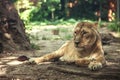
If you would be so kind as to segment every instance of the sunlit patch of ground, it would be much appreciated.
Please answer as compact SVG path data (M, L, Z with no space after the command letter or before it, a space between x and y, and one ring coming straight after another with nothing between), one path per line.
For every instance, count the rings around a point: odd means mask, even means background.
M18 57L11 56L9 57L5 57L0 59L0 65L7 65L12 66L21 64L24 63L17 60Z
M26 32L31 35L30 37L33 42L35 41L33 40L38 40L36 41L41 40L58 40L63 39L61 40L70 39L72 37L72 33L71 33L74 26L74 25L67 26L63 25L56 26L52 25L48 25L46 26L42 26L36 27ZM59 31L58 35L54 35L52 31L54 30L58 30Z

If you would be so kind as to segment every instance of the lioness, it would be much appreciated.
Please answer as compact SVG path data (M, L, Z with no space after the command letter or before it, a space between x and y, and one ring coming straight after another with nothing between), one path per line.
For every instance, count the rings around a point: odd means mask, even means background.
M87 65L90 70L97 70L103 67L104 64L106 64L106 61L104 56L104 52L102 47L101 38L99 33L96 28L96 24L95 24L88 22L81 22L79 23L78 23L74 29L74 31L73 35L74 35L73 39L67 42L59 49L49 54L47 54L41 57L35 58L34 61L37 65L38 64L42 62L49 61L51 59L58 58L62 61L65 61L70 63L73 62L77 65L82 66L83 66Z

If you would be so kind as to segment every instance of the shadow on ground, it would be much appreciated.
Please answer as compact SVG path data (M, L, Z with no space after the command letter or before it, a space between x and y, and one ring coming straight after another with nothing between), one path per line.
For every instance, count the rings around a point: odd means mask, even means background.
M35 57L40 56L53 51L59 48L59 47L65 42L60 40L52 41L47 40L45 41L41 41L39 42L41 49L42 50L36 51L21 51L12 53L0 54L0 80L120 80L120 38L116 38L109 36L104 35L106 34L102 34L103 38L102 37L103 43L103 47L105 51L105 55L108 62L107 66L106 66L102 69L98 71L91 71L86 67L79 67L73 64L68 64L64 62L57 61L53 62L47 62L43 64L38 65L26 64L22 64L22 62L19 62L16 60L18 56L24 55L30 57Z

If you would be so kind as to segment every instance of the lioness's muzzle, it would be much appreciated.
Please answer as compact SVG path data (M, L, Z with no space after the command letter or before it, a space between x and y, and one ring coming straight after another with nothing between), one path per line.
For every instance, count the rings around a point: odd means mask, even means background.
M78 41L73 42L77 45L81 42Z

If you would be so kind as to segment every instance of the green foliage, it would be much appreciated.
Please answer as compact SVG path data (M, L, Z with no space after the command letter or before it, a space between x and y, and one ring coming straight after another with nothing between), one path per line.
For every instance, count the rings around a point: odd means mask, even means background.
M35 36L31 34L27 34L27 35L29 38L31 42L31 48L34 49L39 50L40 49L40 45L39 47L36 43L35 45L35 41L38 41L39 39L39 37L37 36Z
M16 6L16 7L21 18L26 24L29 22L30 18L30 14L32 11L33 9L34 11L34 7L32 2L29 2L29 0L18 0L15 2Z
M40 5L42 6L36 6L35 8L31 13L31 19L29 20L34 21L41 21L48 20L52 19L52 15L51 17L52 12L54 12L60 9L59 2L56 0L48 0L50 1L43 2L42 1ZM57 18L57 16L54 17Z
M19 0L11 0L11 2L15 2Z
M68 29L66 28L59 28L60 32L68 32Z
M15 3L21 17L21 20L22 18L27 25L29 22L38 21L44 22L46 23L48 21L53 21L54 24L57 24L57 21L55 20L61 19L62 22L62 18L64 19L68 19L72 18L77 19L86 19L97 20L97 17L95 15L96 10L100 9L99 8L100 3L99 0L95 1L96 0L78 0L78 3L73 8L69 8L68 5L68 1L65 1L65 5L63 6L61 2L59 1L61 0L16 0L12 0L16 2ZM102 12L101 17L104 18L107 16L106 12L108 11L102 10ZM102 4L106 3L106 1L101 1L101 5ZM67 11L69 11L69 16L67 16ZM66 9L61 10L62 8L63 7ZM71 1L73 2L75 0ZM67 23L62 23L65 24ZM96 6L97 4L97 8ZM38 2L35 2L36 1ZM49 22L48 23L49 25Z
M48 1L44 0L40 0L36 3L32 2L29 1L31 0L17 0L15 3L21 18L26 24L30 22L31 21L43 21L49 19L51 19L52 18L51 13L54 12L54 15L55 14L55 10L56 11L60 9L59 2L59 0L50 0ZM57 15L55 15L55 17L56 19L57 17Z
M65 38L64 39L68 40L72 39L73 36L69 34L65 35Z
M29 23L30 18L30 14L32 11L32 9L27 9L29 10L26 10L20 14L21 18L26 24Z
M40 50L40 47L37 45L33 43L31 43L31 48L36 50Z
M120 32L120 23L119 23L113 22L115 23L110 23L108 26L108 28L114 31Z

